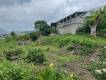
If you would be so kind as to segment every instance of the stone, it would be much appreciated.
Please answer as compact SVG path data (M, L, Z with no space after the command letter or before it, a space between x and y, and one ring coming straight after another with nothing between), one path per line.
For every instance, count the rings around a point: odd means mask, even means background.
M97 74L102 74L102 71L100 70L95 70L95 72L99 73Z
M106 73L106 68L98 70L95 70L95 72L97 72L99 74Z
M106 46L103 47L106 49Z
M104 67L103 72L106 73L106 68L105 69Z

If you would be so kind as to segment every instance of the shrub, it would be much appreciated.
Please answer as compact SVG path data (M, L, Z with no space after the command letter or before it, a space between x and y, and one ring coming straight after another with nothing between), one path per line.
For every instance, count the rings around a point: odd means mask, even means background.
M12 37L16 36L16 34L13 30L10 34Z
M97 79L98 80L106 80L106 73L105 72L101 73L103 74L95 73L95 75Z
M98 47L105 46L106 44L106 39L97 37L98 38L94 38L86 36L82 35L84 36L74 35L58 35L54 36L44 37L40 38L39 43L43 45L48 45L61 46L59 47L64 46L74 43L77 44L85 45L91 47Z
M22 41L26 40L30 40L30 35L29 34L25 34L23 35L17 36L17 41L19 41L24 40Z
M33 40L31 41L35 41L39 38L40 34L39 32L32 32L31 34L30 32L30 38Z
M106 48L103 49L102 48L100 52L102 53L99 55L100 56L100 60L103 62L106 62Z
M73 52L77 54L85 55L89 54L93 52L94 48L86 45L76 44L71 44L73 45L69 45L67 48L67 50L71 51L75 51Z
M86 22L85 24L82 28L81 26L77 31L77 34L86 34L90 33L90 28L88 24Z
M23 52L23 50L18 48L16 49L12 49L4 51L3 53L6 59L11 61L14 60L19 59L20 58L20 54L24 53Z
M26 59L28 63L41 64L43 64L46 60L46 58L44 54L41 50L36 48L32 48L32 49L28 51L28 55L27 55Z
M32 73L30 68L30 71L27 67L27 69L22 66L18 65L15 65L10 62L4 61L2 63L1 61L0 68L0 80L36 80L35 76L33 72Z
M40 80L80 80L78 77L73 74L69 75L70 74L66 73L65 72L55 68L51 66L49 67L47 67L40 72Z

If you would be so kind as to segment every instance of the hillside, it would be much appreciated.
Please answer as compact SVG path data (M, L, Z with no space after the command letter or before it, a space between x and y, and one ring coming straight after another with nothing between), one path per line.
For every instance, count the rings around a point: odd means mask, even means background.
M1 61L0 68L0 72L1 70L0 77L4 80L5 76L6 76L6 79L5 80L13 79L14 78L16 80L18 79L23 80L105 80L106 78L105 67L106 69L106 52L105 48L106 44L106 39L104 38L97 37L97 38L86 36L72 35L69 34L65 35L60 35L50 36L46 37L42 36L36 41L35 42L31 42L28 44L22 44L29 40L27 40L20 43L19 42L21 41L11 38L13 39L0 40L0 63Z

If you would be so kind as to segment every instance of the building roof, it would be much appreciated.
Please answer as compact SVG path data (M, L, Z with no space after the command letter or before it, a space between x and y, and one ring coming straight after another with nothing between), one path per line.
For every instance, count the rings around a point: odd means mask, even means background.
M76 17L76 13L78 17L79 16L82 16L88 12L86 11L83 11L79 12L75 12L71 14L60 20L59 20L56 22L54 23L57 23L68 18L69 17L73 18Z
M103 9L106 5L104 5L102 6L91 9L87 11L78 11L71 14L67 16L66 17L59 20L51 24L53 24L53 25L61 21L66 19L71 16L73 19L77 13L77 16L83 16L84 17L90 15L90 12L94 10L96 10Z

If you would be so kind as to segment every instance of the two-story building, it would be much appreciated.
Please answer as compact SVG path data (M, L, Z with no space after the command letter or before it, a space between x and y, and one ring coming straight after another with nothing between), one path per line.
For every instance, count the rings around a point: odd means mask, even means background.
M105 8L103 7L105 6L102 6L100 7L86 11L83 11L75 12L72 14L58 21L51 24L51 26L57 30L59 34L64 34L68 33L75 34L78 29L79 28L83 26L86 20L86 18L85 17L89 15L90 15L91 12L94 11L101 9Z

